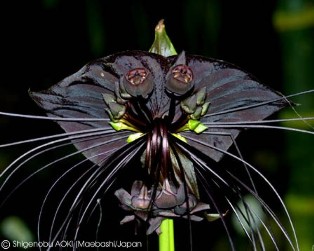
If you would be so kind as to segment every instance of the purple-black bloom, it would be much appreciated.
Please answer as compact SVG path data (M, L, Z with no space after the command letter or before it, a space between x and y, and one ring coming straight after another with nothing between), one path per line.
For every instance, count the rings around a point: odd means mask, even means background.
M157 188L156 192L155 199L152 198L154 191L153 187L149 190L142 181L134 181L130 194L122 188L115 192L116 197L119 199L122 208L133 213L122 219L121 224L136 220L140 223L144 221L149 223L149 227L146 234L150 234L155 231L159 234L161 221L166 218L173 218L180 217L192 220L193 221L200 221L204 219L210 219L212 220L217 219L221 216L214 214L210 214L206 212L210 209L209 205L198 201L198 200L194 195L189 193L187 200L185 197L184 185L182 184L177 188L166 179L164 182L162 187ZM199 215L195 215L198 213L203 213Z

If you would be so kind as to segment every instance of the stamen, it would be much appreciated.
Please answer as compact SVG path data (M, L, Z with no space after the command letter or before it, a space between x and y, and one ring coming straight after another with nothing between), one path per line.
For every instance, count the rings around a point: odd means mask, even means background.
M130 71L126 74L126 78L131 84L136 86L142 84L147 77L148 73L148 71L144 68L137 68Z
M186 84L190 83L193 79L193 74L191 68L186 65L178 65L172 70L173 78L174 78L179 81Z

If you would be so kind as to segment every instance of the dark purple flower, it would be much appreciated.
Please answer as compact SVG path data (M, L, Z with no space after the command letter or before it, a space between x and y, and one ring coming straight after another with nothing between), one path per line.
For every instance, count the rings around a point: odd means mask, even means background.
M181 217L195 221L200 221L205 218L211 221L220 218L220 215L214 214L210 214L206 212L210 209L209 205L198 201L198 199L191 193L188 194L188 200L185 196L184 185L182 184L177 188L166 179L164 180L163 187L157 187L155 199L152 198L154 191L153 187L149 190L142 181L135 181L131 189L131 194L121 188L115 192L116 197L118 198L121 204L121 207L127 211L131 211L132 215L126 216L121 222L121 224L136 220L140 220L149 223L149 227L146 234L150 234L155 231L159 234L161 221L166 218L172 218ZM198 213L203 213L200 215L195 215Z
M248 128L283 128L267 126L263 120L285 107L292 107L291 102L283 95L258 82L253 76L229 63L219 60L182 52L178 55L166 57L154 53L141 51L126 51L95 60L87 64L77 72L48 89L40 92L30 92L31 96L37 104L45 110L49 118L55 121L64 129L65 133L23 142L31 142L43 140L47 142L31 150L16 160L3 174L4 180L2 188L19 169L33 160L37 156L71 144L76 147L77 152L69 153L42 166L39 171L52 166L58 167L65 163L66 171L53 183L44 200L39 219L39 229L52 191L64 180L68 188L55 206L55 210L50 218L49 240L53 241L68 238L76 240L81 230L87 223L105 196L122 174L131 170L134 175L130 181L135 180L130 194L121 188L115 193L120 201L122 208L130 212L130 216L123 218L122 223L134 220L145 221L150 225L146 233L157 232L162 219L179 217L194 221L220 219L225 228L232 248L234 244L224 215L229 210L236 215L248 238L254 247L265 245L260 230L253 227L259 221L276 247L277 245L274 235L264 220L255 216L254 209L242 198L248 193L254 196L269 217L293 247L298 245L293 243L286 229L270 206L260 195L256 180L263 184L263 190L273 195L285 212L294 235L294 230L290 217L282 200L270 182L253 166L244 160L235 140L242 130ZM77 161L68 168L67 161L81 152L90 162L89 168L81 168L87 160ZM232 160L231 165L219 165L223 156ZM243 227L243 222L250 226L249 231ZM20 183L22 183L38 172L36 171ZM234 144L233 152L228 150ZM76 177L72 178L73 173L78 173Z

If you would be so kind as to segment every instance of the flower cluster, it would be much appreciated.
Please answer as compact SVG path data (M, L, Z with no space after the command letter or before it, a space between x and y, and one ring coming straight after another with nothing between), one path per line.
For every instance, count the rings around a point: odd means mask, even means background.
M199 201L194 195L185 190L183 183L178 188L166 179L165 179L164 183L155 190L153 186L150 190L142 181L134 181L131 190L131 194L122 188L116 191L115 195L119 200L121 204L121 207L127 211L131 211L134 214L126 216L122 219L121 224L127 223L135 220L140 223L142 221L146 222L150 225L146 234L150 234L156 231L159 235L160 231L160 225L163 219L170 218L180 217L194 221L200 221L205 218L210 221L220 218L220 214L208 214L206 211L210 209L209 205Z

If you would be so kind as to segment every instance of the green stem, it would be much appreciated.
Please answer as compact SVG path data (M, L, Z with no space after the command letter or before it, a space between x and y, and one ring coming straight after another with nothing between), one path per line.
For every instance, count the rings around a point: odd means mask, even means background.
M175 250L174 245L174 233L173 220L171 219L164 219L161 224L160 229L161 227L161 233L159 236L159 251L173 251Z

